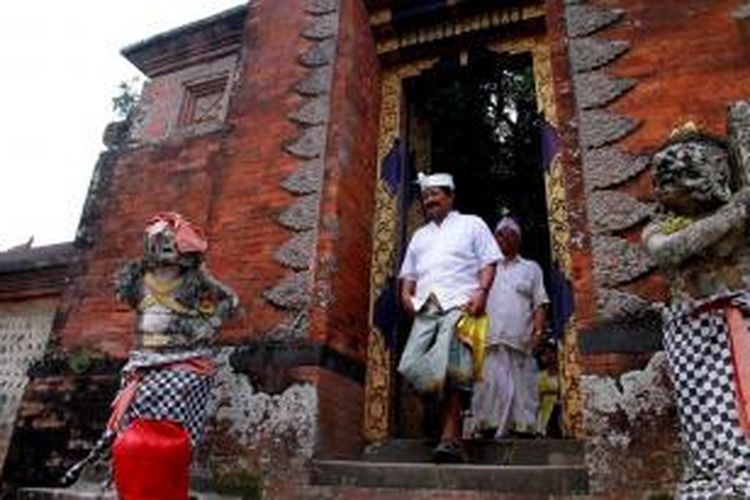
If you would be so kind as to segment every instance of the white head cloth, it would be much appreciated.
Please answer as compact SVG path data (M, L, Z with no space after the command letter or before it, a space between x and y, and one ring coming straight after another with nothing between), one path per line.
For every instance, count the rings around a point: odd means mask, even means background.
M418 175L417 183L420 185L420 189L423 190L434 187L447 187L455 191L455 187L452 175L445 173L437 173L429 175L426 175L420 172Z
M508 229L516 233L519 238L521 237L521 229L517 222L513 218L506 216L501 219L497 224L494 232L497 233L503 229Z

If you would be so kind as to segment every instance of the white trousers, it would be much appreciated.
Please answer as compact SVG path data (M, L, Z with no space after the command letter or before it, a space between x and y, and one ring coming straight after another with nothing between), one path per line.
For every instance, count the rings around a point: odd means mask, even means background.
M539 406L538 379L538 368L534 356L501 344L488 347L483 369L483 376L481 381L475 384L471 407L473 432L485 429L496 429L496 437L503 437L511 430L522 432L537 432L537 417Z

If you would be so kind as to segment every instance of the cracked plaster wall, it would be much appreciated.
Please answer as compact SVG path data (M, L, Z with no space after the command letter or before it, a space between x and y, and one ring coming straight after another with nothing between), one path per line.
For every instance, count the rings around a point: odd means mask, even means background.
M661 352L654 355L644 369L625 373L618 378L586 375L581 378L582 393L586 401L584 413L584 426L586 437L586 458L590 473L592 493L600 493L618 491L648 490L655 493L670 491L681 470L680 453L675 406L668 374L665 354Z
M228 360L234 348L225 346L217 357L218 371L209 409L210 421L206 437L198 452L198 466L217 483L232 475L243 474L258 478L263 491L268 495L283 482L306 483L305 467L315 451L318 428L318 400L317 389L313 384L302 382L292 384L277 395L259 391L244 374L234 373Z

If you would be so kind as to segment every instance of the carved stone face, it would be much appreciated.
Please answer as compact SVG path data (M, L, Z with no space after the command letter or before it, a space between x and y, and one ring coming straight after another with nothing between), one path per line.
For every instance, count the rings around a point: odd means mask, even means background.
M164 265L177 264L180 259L180 254L177 246L175 233L168 224L160 221L148 226L146 230L145 243L145 259L153 265Z
M731 197L729 157L726 148L713 140L696 137L668 145L657 152L652 159L655 169L654 182L657 193L662 204L667 208L677 213L692 214L708 211L728 201Z

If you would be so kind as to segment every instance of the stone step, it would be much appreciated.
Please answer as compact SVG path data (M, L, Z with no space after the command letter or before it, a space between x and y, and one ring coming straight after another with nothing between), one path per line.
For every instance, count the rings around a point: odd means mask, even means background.
M328 485L389 488L486 491L506 493L545 495L584 494L588 493L588 475L586 467L582 465L496 465L474 464L444 464L334 460L315 460L311 468L311 482L316 485Z
M584 445L583 441L568 439L522 439L478 440L465 440L464 445L470 463L479 464L512 465L583 465L585 461ZM363 459L373 462L425 463L432 462L432 451L436 442L424 439L393 439L367 448L363 454Z
M22 488L18 491L16 499L20 500L117 500L117 495L112 489L103 489L100 485L95 483L80 482L69 488L52 488L36 487ZM191 491L189 495L189 500L240 500L241 497L221 495L209 492Z

